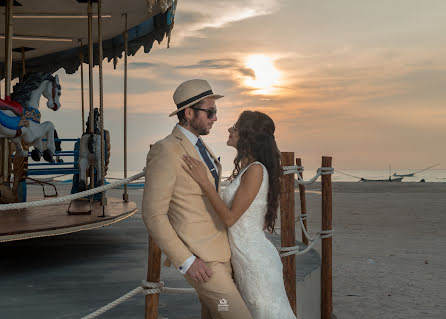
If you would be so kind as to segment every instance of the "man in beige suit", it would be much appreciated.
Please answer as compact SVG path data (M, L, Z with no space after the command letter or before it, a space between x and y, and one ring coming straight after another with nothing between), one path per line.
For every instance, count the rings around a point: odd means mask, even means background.
M233 281L230 260L231 254L227 236L227 231L199 186L182 167L184 155L188 155L204 162L208 168L208 177L216 185L216 189L220 191L221 166L216 157L202 141L200 136L209 134L213 124L217 120L215 100L223 97L213 93L208 81L195 79L184 82L176 90L173 97L178 109L169 115L178 115L179 121L170 135L154 144L147 157L145 185L142 208L144 221L150 234L171 263L181 272L198 293L202 307L201 318L251 319L250 314Z

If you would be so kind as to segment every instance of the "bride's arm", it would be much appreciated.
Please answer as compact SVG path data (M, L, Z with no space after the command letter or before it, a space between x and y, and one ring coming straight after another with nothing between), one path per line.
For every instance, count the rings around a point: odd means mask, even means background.
M233 200L231 207L228 207L220 197L215 188L215 184L210 181L207 176L207 169L202 162L186 155L183 158L186 165L181 165L202 188L214 209L227 228L228 227L232 226L242 215L249 207L255 198L261 186L263 178L263 167L259 164L251 165L243 175L238 189Z

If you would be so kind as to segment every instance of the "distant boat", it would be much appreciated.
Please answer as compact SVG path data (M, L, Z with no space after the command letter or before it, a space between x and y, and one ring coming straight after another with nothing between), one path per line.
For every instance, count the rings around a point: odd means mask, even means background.
M388 179L369 179L361 177L356 176L349 174L341 172L338 170L336 170L337 173L341 173L341 174L353 177L359 179L359 182L401 182L403 178L403 177L392 178L390 174Z
M398 174L394 173L393 176L398 177L412 177L416 174L415 173L405 174Z
M394 173L393 176L398 177L412 177L416 174L421 172L432 168L439 165L441 163L438 163L436 164L421 170L417 171L413 173L405 174L398 174Z
M387 179L370 179L362 178L361 177L360 182L402 182L403 177L397 177L392 179L391 174L391 167L389 162L389 178Z
M390 177L387 179L370 179L362 178L361 177L360 182L401 182L403 178L403 177L392 178Z

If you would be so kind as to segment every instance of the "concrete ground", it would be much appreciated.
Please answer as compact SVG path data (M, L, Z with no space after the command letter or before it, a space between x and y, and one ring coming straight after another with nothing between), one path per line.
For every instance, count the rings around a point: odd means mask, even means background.
M4 243L0 245L0 318L11 319L33 318L58 319L80 318L96 310L140 285L141 280L146 278L147 260L147 233L140 214L140 212L121 222L102 228L59 236ZM197 295L170 295L164 294L160 297L159 316L171 319L180 318L199 318L200 306ZM100 317L113 319L142 318L144 314L144 296L140 294L111 310ZM309 273L319 266L320 260L316 251L311 252L298 258L297 281L302 280ZM167 287L191 287L175 268L162 267L161 277ZM136 201L139 207L142 191L138 190L130 190L130 200ZM122 190L109 191L107 196L121 197ZM279 246L279 237L271 237L274 243Z
M441 319L446 317L446 252L446 183L334 183L333 188L333 225L335 229L333 240L333 311L339 319L375 318L384 319L414 318ZM147 236L140 214L129 219L105 228L51 238L37 239L0 245L0 318L80 318L133 289L146 277L147 251ZM161 295L160 313L162 317L175 318L199 318L199 303L196 296L187 295L179 296ZM320 184L315 184L307 187L307 202L309 230L313 233L321 229ZM103 318L140 318L144 312L144 297L137 296L108 313ZM168 286L181 287L189 286L175 269L163 267L162 277ZM142 191L133 189L129 197L140 205ZM123 191L117 190L109 193L118 197ZM320 252L318 243L314 249ZM295 208L299 212L299 201Z

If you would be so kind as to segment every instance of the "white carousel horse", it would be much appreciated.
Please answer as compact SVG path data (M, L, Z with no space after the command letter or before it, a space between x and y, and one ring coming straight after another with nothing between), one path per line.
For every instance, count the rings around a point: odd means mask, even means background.
M90 166L96 169L95 187L101 185L101 136L99 126L99 119L100 115L98 109L94 108L94 134L88 133L90 117L88 119L86 125L87 128L85 133L81 137L79 145L79 157L78 161L79 171L79 186L78 190L81 191L86 190L87 171ZM106 158L105 160L107 165L108 152L109 152L107 145L105 145ZM107 141L108 131L104 130L104 134ZM108 144L105 140L105 144Z
M54 125L49 121L40 123L41 113L38 111L41 94L47 99L47 108L57 111L61 106L60 102L61 88L59 81L58 76L53 76L49 73L34 72L28 73L14 86L11 97L7 96L5 100L0 100L0 137L6 137L14 143L16 148L16 155L26 157L29 153L23 150L21 143L23 141L27 144L35 147L31 155L34 160L40 160L40 156L43 154L44 159L49 162L53 162L53 156L55 152L54 133ZM47 138L47 149L43 151L42 138Z

